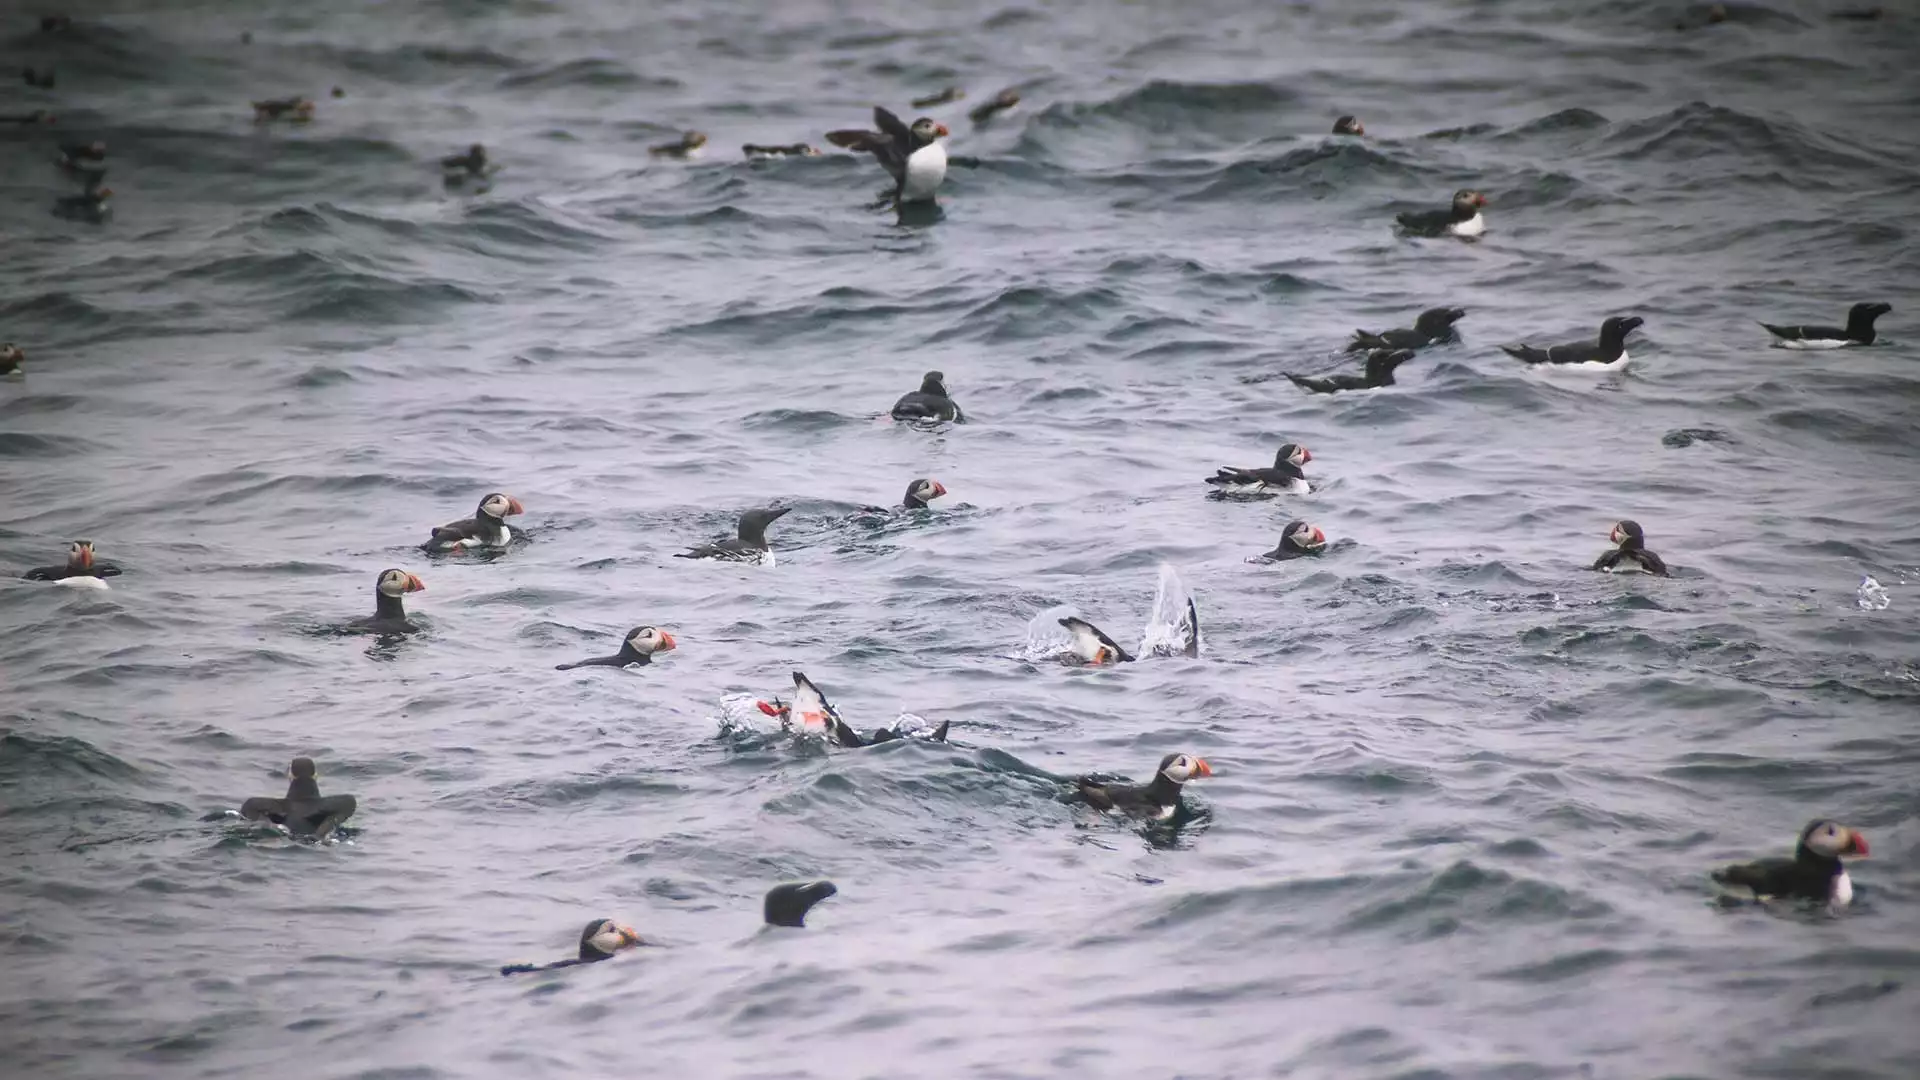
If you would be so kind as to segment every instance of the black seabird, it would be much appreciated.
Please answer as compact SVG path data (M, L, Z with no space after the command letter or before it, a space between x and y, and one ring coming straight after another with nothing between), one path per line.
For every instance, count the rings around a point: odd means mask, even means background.
M1853 888L1841 857L1868 857L1869 847L1865 837L1852 828L1830 820L1814 820L1802 830L1793 858L1768 858L1715 870L1711 876L1719 884L1749 889L1756 900L1783 899L1811 900L1841 909L1852 902Z
M1646 548L1642 527L1633 520L1621 520L1611 528L1609 539L1618 546L1603 554L1591 566L1591 570L1618 573L1640 572L1661 576L1671 576L1668 567L1658 555Z
M1553 346L1543 349L1524 344L1499 346L1504 352L1529 364L1584 365L1611 370L1624 369L1629 359L1625 343L1626 336L1644 323L1640 317L1615 317L1607 318L1600 327L1598 342L1577 342Z
M1206 483L1227 494L1252 494L1273 493L1310 494L1311 486L1304 474L1302 467L1313 459L1309 449L1295 443L1284 443L1278 448L1273 466L1252 468L1220 467L1214 476L1206 478Z
M349 625L357 629L382 634L401 634L415 632L420 628L409 620L404 609L403 596L408 593L424 591L426 587L419 577L399 569L387 569L377 577L375 590L376 610L374 614L354 620Z
M1438 307L1421 312L1412 329L1391 329L1377 334L1355 329L1353 340L1345 347L1348 352L1382 349L1418 349L1431 345L1456 340L1457 336L1452 325L1466 314L1465 309Z
M891 415L895 420L916 420L965 422L964 414L958 405L949 395L944 383L944 374L939 371L929 371L924 376L919 390L905 394L892 406Z
M100 223L112 216L111 198L114 192L109 188L97 186L97 176L95 181L87 185L87 189L80 194L59 197L55 200L53 212L56 216L72 220Z
M649 155L686 159L696 155L705 147L709 137L698 131L687 131L679 140L669 143L656 144L649 147Z
M603 961L631 948L656 945L638 935L632 928L603 917L589 922L581 933L577 956L543 965L519 964L504 966L499 971L503 975L556 970ZM779 884L766 894L763 901L763 920L769 927L803 928L805 918L813 906L837 894L837 887L829 880Z
M1762 323L1760 324L1779 340L1775 343L1777 347L1803 349L1823 349L1873 344L1876 339L1874 323L1878 317L1891 311L1891 305L1884 303L1857 303L1850 308L1845 329L1826 326L1784 326Z
M484 175L488 168L488 159L484 144L473 143L466 153L446 156L441 159L441 167L448 183L457 184L471 177Z
M52 124L56 122L57 118L55 114L43 109L24 114L18 114L0 115L0 123L8 123L24 125L33 124Z
M947 171L946 151L937 140L950 134L946 126L926 117L917 118L910 127L885 108L876 106L873 113L878 132L848 129L829 132L826 137L832 144L858 152L870 152L896 181L890 198L897 203L931 202Z
M909 737L894 728L879 728L864 738L846 723L820 690L803 672L795 671L792 675L794 687L793 700L789 703L778 700L756 702L760 711L779 720L791 732L830 735L838 745L848 748L859 748ZM944 721L926 737L927 741L946 742L951 721Z
M677 644L671 633L651 626L640 626L628 632L618 653L611 656L592 658L581 661L556 665L556 670L567 670L591 666L624 667L631 665L648 665L655 653L675 650Z
M319 840L327 839L339 825L354 813L357 805L352 795L321 796L317 783L314 761L308 758L293 758L288 774L290 781L285 798L255 797L247 799L241 806L240 815L248 820L256 821L264 819L285 827L295 836L310 836Z
M22 348L12 343L0 344L0 376L24 375L24 363L26 355Z
M503 493L486 494L479 504L473 517L447 523L433 528L430 538L421 545L421 550L430 553L458 553L473 548L488 547L499 548L508 546L516 535L503 519L524 513L524 506L516 499Z
M1324 551L1327 541L1323 530L1303 520L1293 520L1286 525L1280 542L1273 551L1263 553L1262 558L1269 561L1283 561L1308 556L1318 556Z
M749 143L742 146L743 156L750 158L795 157L805 157L820 156L820 150L806 143L799 143L784 145L766 145Z
M255 111L255 122L262 123L285 119L295 122L307 122L313 119L315 104L301 95L282 99L258 100L250 103Z
M1394 372L1398 366L1414 358L1415 354L1411 349L1388 350L1380 349L1369 353L1364 362L1364 374L1359 376L1340 374L1318 377L1308 377L1286 372L1286 377L1295 384L1311 392L1324 393L1378 388L1395 385Z
M789 512L791 507L749 510L738 521L737 538L728 538L697 546L686 552L675 554L678 558L742 561L762 561L771 565L773 558L766 536L766 529L771 523Z
M1365 136L1364 126L1358 118L1352 115L1343 115L1337 119L1332 129L1332 134L1338 135Z
M1000 113L1012 109L1020 103L1021 97L1017 90L1008 88L997 93L993 98L971 110L968 115L971 122L976 126L984 124Z
M113 564L95 561L93 543L89 540L76 540L71 542L65 564L60 566L47 566L30 569L22 575L23 580L83 583L92 584L94 580L121 575L121 569Z
M929 108L939 105L950 103L964 98L965 94L961 88L950 86L934 94L912 100L910 104L915 108Z
M1183 785L1191 780L1212 776L1211 765L1202 757L1181 753L1171 753L1162 758L1152 781L1146 785L1103 783L1090 776L1081 777L1076 782L1077 793L1092 807L1103 812L1116 811L1135 818L1162 821L1173 818L1180 809Z
M51 68L41 72L31 67L23 67L22 72L23 80L28 86L41 89L53 89L56 85L57 72Z
M89 143L62 144L58 148L58 155L55 159L56 164L70 171L79 171L87 167L87 163L100 163L105 161L107 149L106 145L102 140Z
M1396 221L1409 236L1436 237L1447 235L1469 238L1481 236L1485 230L1485 222L1480 209L1488 204L1485 196L1473 190L1463 189L1455 193L1449 210L1405 212L1396 215Z
M928 478L921 478L913 481L908 485L902 507L910 510L927 508L932 501L947 494L947 490L939 481Z

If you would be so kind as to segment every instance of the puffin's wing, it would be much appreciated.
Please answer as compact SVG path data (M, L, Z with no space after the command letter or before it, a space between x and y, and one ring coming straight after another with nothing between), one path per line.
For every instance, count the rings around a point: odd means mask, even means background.
M1105 786L1088 777L1082 777L1077 782L1078 792L1087 803L1097 810L1106 811L1114 809L1116 804Z
M287 816L287 808L284 800L270 797L252 797L243 802L239 813L245 819L255 821L266 819L276 824L284 824Z
M1614 548L1602 554L1594 563L1590 569L1597 571L1610 571L1621 557L1622 553L1620 549Z
M847 748L859 748L869 744L865 741L836 714L829 709L828 715L835 740L840 746ZM885 740L875 739L876 742Z
M1749 863L1729 866L1712 872L1712 879L1722 884L1749 888L1757 895L1777 894L1784 889L1779 881L1794 865L1792 860L1781 858L1768 858Z
M943 720L939 726L927 737L929 741L946 743L948 736L951 720Z
M1250 484L1258 481L1259 477L1251 470L1235 467L1218 467L1215 476L1207 478L1205 482L1220 486Z
M1641 565L1651 573L1658 576L1671 576L1669 569L1662 558L1653 552L1643 549L1638 552Z
M22 580L37 581L47 581L58 580L64 571L64 567L49 566L33 568L25 572L22 576Z
M1195 600L1189 595L1187 606L1186 617L1182 629L1186 642L1184 654L1191 658L1199 657L1201 648L1200 625Z
M1434 211L1411 212L1396 214L1396 221L1409 232L1420 234L1436 234L1450 218L1450 214Z
M875 106L873 115L877 127L891 139L901 146L903 155L911 142L911 132L908 126L895 115L883 107Z
M879 133L854 129L844 129L827 132L826 139L834 145L859 152L876 152L878 148L886 145L888 141L887 137Z
M476 522L471 518L446 523L433 528L430 539L434 543L449 543L472 537L476 531Z

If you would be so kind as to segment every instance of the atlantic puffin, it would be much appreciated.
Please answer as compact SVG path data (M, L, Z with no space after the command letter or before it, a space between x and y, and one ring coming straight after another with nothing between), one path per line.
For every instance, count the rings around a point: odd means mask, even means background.
M1293 520L1285 526L1280 542L1273 551L1263 553L1261 558L1268 561L1281 561L1322 554L1327 544L1325 533L1319 528L1303 520Z
M23 580L56 582L60 584L100 588L106 588L103 578L121 575L121 569L113 564L95 561L93 542L89 540L75 540L70 543L65 565L33 568L22 574Z
M921 478L910 481L901 507L909 510L926 509L932 501L947 494L947 489L939 481L929 478Z
M466 153L444 156L441 162L443 184L448 187L462 187L468 180L483 179L492 171L484 144L473 143Z
M399 634L415 632L420 628L409 620L404 609L403 596L408 593L424 591L426 587L419 577L399 569L387 569L378 575L375 589L376 609L373 615L353 620L349 625L360 630L382 634Z
M895 180L892 200L898 203L930 202L946 176L947 153L938 140L949 135L947 126L922 116L909 127L886 108L876 106L873 113L878 132L848 129L829 132L826 137L832 144L858 152L871 153Z
M283 119L298 123L308 122L313 119L315 106L312 101L301 96L295 96L283 99L258 100L251 102L255 115L255 123L265 123Z
M1313 460L1312 453L1302 445L1289 442L1279 446L1272 467L1241 468L1237 467L1220 467L1214 476L1206 478L1205 482L1223 493L1239 495L1271 493L1308 494L1312 489L1301 467Z
M816 685L803 672L795 671L792 675L794 690L792 702L760 701L755 704L761 712L780 721L786 729L803 734L819 734L831 736L838 745L848 748L859 748L908 737L895 728L881 728L864 738L848 725ZM944 721L926 737L927 741L946 742L951 721Z
M656 653L671 651L677 648L677 643L671 633L652 626L641 626L630 630L626 635L619 651L614 655L555 665L557 671L592 666L625 667L630 665L641 666L649 664Z
M919 389L903 395L891 408L891 416L897 420L912 420L966 422L962 410L950 396L945 386L943 372L927 371Z
M1612 527L1608 538L1618 546L1602 554L1591 566L1591 570L1618 573L1644 573L1660 576L1671 576L1668 567L1658 555L1646 548L1642 527L1633 520L1621 520Z
M1624 339L1645 321L1635 316L1607 318L1602 324L1597 342L1577 342L1553 346L1543 349L1524 344L1499 346L1504 352L1531 365L1549 364L1563 367L1574 365L1593 370L1620 370L1630 362Z
M1863 834L1833 820L1821 819L1809 823L1802 831L1793 858L1767 858L1714 870L1710 876L1719 884L1749 889L1756 900L1783 899L1811 900L1840 909L1850 904L1854 889L1841 857L1868 857L1870 848Z
M1098 666L1110 663L1134 662L1137 658L1122 647L1103 631L1085 619L1071 616L1059 618L1057 623L1071 634L1070 655L1088 666Z
M503 493L494 492L483 496L473 517L447 523L433 528L430 538L421 545L421 550L430 553L459 553L475 548L505 548L516 536L504 518L524 514L524 507L517 499Z
M112 189L89 184L86 190L79 194L55 198L53 212L56 216L71 220L102 223L113 215L110 200L113 194Z
M1891 311L1891 305L1884 303L1857 303L1850 308L1845 329L1826 326L1784 326L1762 323L1761 325L1779 340L1774 343L1776 347L1796 349L1824 349L1873 344L1876 339L1874 323L1878 317Z
M696 546L685 552L678 553L673 557L693 559L710 559L728 561L751 561L773 566L774 557L766 537L766 529L774 521L791 511L791 507L748 510L740 517L737 528L737 537L722 539Z
M820 150L806 143L797 143L785 145L749 144L742 145L743 156L752 159L758 158L809 157L820 156Z
M240 808L240 816L255 821L265 819L288 829L293 835L326 840L337 827L354 813L357 807L356 799L350 795L321 796L317 783L315 764L309 757L292 759L288 774L290 782L285 798L255 797L247 799Z
M0 344L0 376L24 375L24 363L26 355L22 348L12 343Z
M1487 205L1487 197L1476 191L1463 189L1455 193L1449 210L1402 212L1396 216L1396 221L1408 235L1422 237L1454 236L1473 239L1483 234L1486 228L1481 209Z
M981 126L999 114L1015 107L1020 103L1021 97L1016 89L1008 88L1000 91L993 98L969 111L969 119L974 125Z
M503 966L500 970L501 976L561 969L603 961L632 948L658 945L644 939L631 928L606 918L596 918L588 923L580 935L577 956L542 965L518 964ZM763 922L770 927L805 928L805 918L813 906L837 894L837 887L832 881L824 880L781 884L768 891L763 900Z
M1347 352L1384 349L1418 349L1431 345L1456 340L1457 335L1452 325L1467 313L1463 308L1435 307L1419 313L1412 329L1398 328L1376 333L1356 329L1352 340L1346 347Z
M1332 135L1365 136L1365 127L1358 118L1352 115L1343 115L1337 119L1332 129Z
M697 131L687 131L679 140L669 143L656 144L649 147L649 155L686 159L698 156L709 139L704 133Z
M1213 776L1213 769L1203 757L1183 753L1170 753L1162 759L1151 782L1146 785L1104 783L1085 775L1075 782L1077 792L1087 804L1102 812L1116 811L1134 818L1163 821L1173 818L1180 811L1183 785L1191 780Z
M1316 377L1285 373L1287 378L1297 386L1314 393L1329 393L1380 388L1396 384L1394 376L1395 369L1416 356L1412 349L1385 350L1377 348L1365 357L1362 375L1338 374Z

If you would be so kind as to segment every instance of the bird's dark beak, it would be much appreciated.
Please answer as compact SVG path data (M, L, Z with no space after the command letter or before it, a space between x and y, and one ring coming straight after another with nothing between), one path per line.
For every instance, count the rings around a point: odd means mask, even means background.
M1857 831L1850 830L1850 841L1848 847L1841 853L1858 857L1867 857L1869 853L1869 846L1865 837Z
M423 581L417 576L412 574L408 574L406 592L413 592L425 591L426 587Z

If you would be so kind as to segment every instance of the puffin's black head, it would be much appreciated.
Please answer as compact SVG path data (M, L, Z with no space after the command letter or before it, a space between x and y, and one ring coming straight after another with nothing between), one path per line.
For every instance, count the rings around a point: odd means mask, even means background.
M588 923L580 937L578 957L584 961L597 961L606 959L625 949L646 944L631 928L616 923L612 920L601 918Z
M1303 520L1293 520L1283 529L1282 544L1295 550L1310 553L1317 553L1325 548L1327 541L1324 532L1319 528Z
M6 374L20 370L24 363L25 357L24 350L12 343L0 344L0 374Z
M1437 307L1422 312L1416 320L1414 328L1431 338L1441 336L1449 332L1455 322L1466 314L1466 309Z
M1820 819L1810 823L1804 828L1799 840L1798 851L1811 853L1822 858L1838 858L1842 856L1867 857L1870 851L1865 837L1849 827L1831 820Z
M623 642L623 650L629 650L642 656L650 656L659 652L671 651L677 648L677 643L671 633L652 626L640 626L629 631Z
M488 493L479 503L476 516L491 519L497 522L502 520L507 516L524 514L524 507L517 499L502 493Z
M805 918L811 907L837 893L837 887L828 879L809 882L778 885L766 894L763 907L764 920L768 925L787 927L803 927Z
M1488 201L1484 195L1476 191L1468 189L1461 189L1453 195L1452 207L1455 215L1462 218L1470 218L1482 208L1487 205Z
M483 144L475 143L470 146L469 151L469 157L478 163L485 160L486 152Z
M1636 316L1620 317L1609 317L1603 322L1600 332L1600 340L1602 344L1622 344L1627 335L1642 325L1644 320Z
M426 588L421 579L400 569L395 568L383 571L376 579L376 594L397 598L407 593L422 591Z
M929 478L920 478L909 483L903 505L912 508L924 508L934 499L947 495L947 489L936 480Z
M1859 303L1852 306L1849 312L1849 328L1857 324L1863 327L1871 327L1878 316L1892 311L1890 304L1874 302L1872 303Z
M950 132L946 126L926 117L922 117L915 120L910 128L913 144L916 148L930 144L938 138L948 136Z
M1310 462L1313 458L1309 450L1300 444L1292 443L1281 444L1276 453L1275 464L1276 468L1284 464L1299 468Z
M924 375L920 389L921 393L944 397L949 396L944 383L944 374L937 370L928 372Z
M1366 133L1364 127L1357 117L1350 115L1343 115L1337 119L1331 133L1338 135L1362 136Z
M304 757L292 759L287 777L294 780L311 780L316 778L316 766L312 759Z
M1610 533L1610 540L1626 550L1636 550L1644 546L1645 541L1642 528L1637 522L1630 520L1622 520L1615 524Z
M1389 375L1400 365L1414 358L1416 354L1412 349L1390 350L1378 349L1369 353L1365 362L1365 370L1368 378L1379 378Z
M1177 784L1183 784L1193 779L1212 776L1211 765L1202 757L1177 752L1165 755L1158 768L1158 773Z
M94 554L93 543L89 540L75 540L70 543L66 564L69 571L77 571L82 572L90 570L94 563Z
M682 148L689 151L701 148L707 143L708 138L705 133L697 131L688 131L682 137L681 144Z

